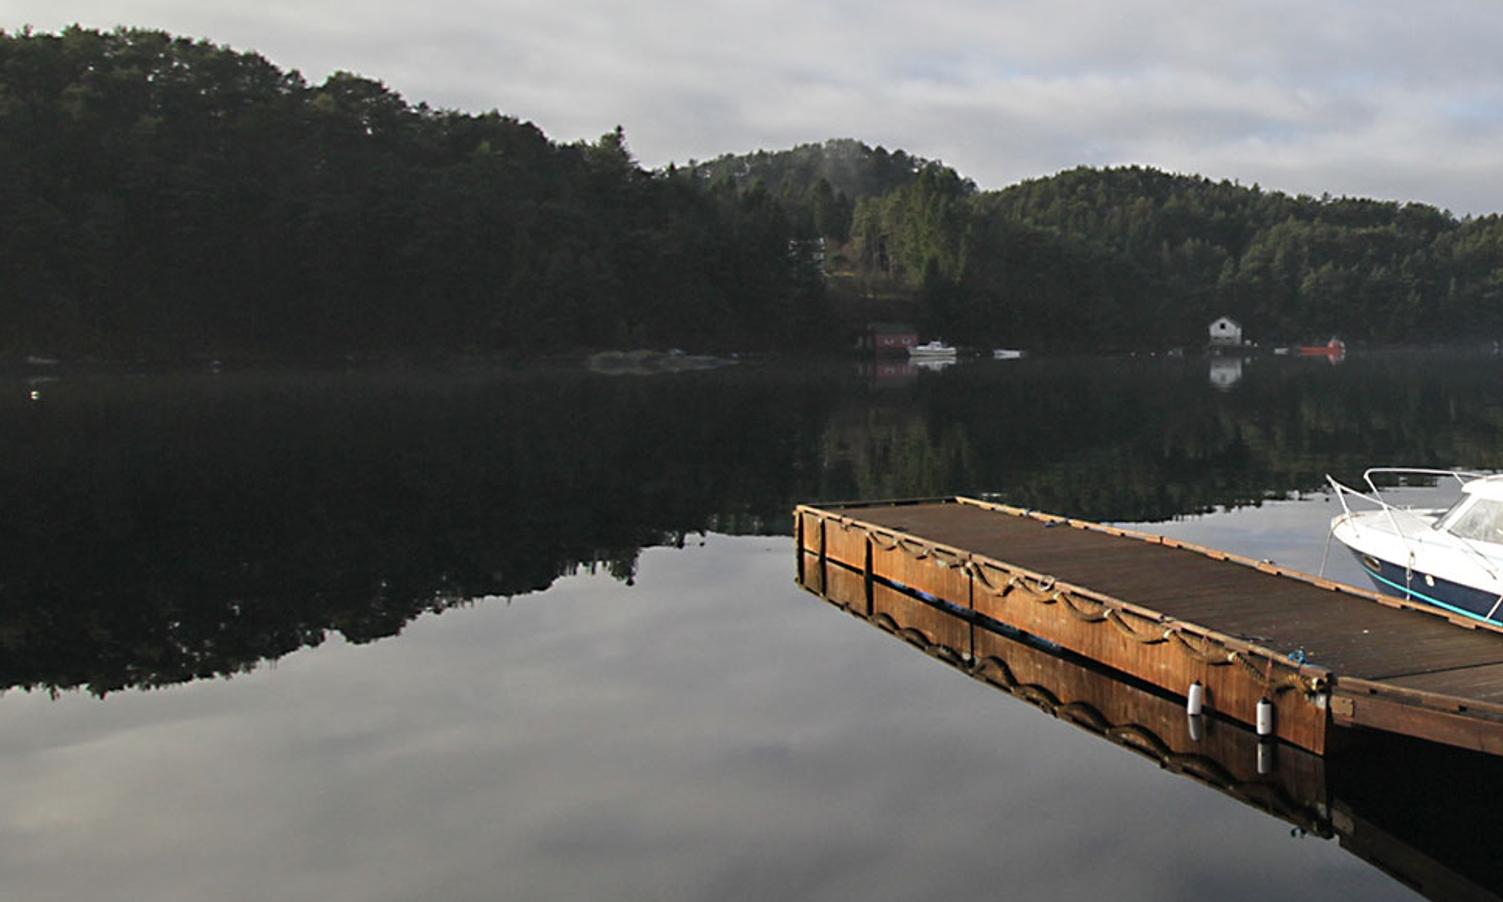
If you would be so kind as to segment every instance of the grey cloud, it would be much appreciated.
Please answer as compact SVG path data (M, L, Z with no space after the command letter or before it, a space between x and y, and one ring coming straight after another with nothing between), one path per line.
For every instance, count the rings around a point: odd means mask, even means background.
M1492 162L1503 104L1493 86L1503 80L1503 60L1491 48L1503 28L1503 7L1459 0L1423 9L1396 2L1185 4L1156 0L1126 4L1093 0L915 3L675 2L626 5L595 0L548 4L517 0L438 0L418 6L379 0L352 13L332 0L247 6L225 0L82 0L60 17L52 0L12 0L5 24L58 28L71 18L102 28L122 22L171 29L255 50L316 80L337 68L382 79L413 101L477 111L494 108L536 122L557 140L590 139L621 123L641 161L651 165L846 135L946 160L988 188L1086 163L1139 163L1292 190L1423 200L1465 211L1503 210L1503 181Z

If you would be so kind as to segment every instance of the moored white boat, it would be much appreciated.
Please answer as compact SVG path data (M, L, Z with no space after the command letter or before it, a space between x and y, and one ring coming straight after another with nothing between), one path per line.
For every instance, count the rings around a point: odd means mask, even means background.
M1487 475L1459 471L1410 468L1372 468L1363 475L1369 492L1358 491L1327 476L1344 510L1331 521L1331 535L1349 549L1381 593L1421 602L1477 619L1503 624L1503 475ZM1447 508L1415 509L1396 506L1385 499L1372 478L1378 474L1411 475L1456 480L1460 497ZM1374 505L1370 510L1352 510L1352 501Z
M909 349L909 356L914 359L954 359L958 353L956 348L945 344L939 340L934 340L924 344L915 346Z

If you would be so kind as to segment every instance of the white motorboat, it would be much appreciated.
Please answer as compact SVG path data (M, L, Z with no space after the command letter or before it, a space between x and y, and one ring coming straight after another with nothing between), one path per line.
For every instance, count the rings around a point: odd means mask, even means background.
M957 349L953 346L949 346L938 340L934 340L924 344L915 346L909 349L910 358L917 360L928 359L954 359L957 355Z
M1017 349L994 349L992 353L993 358L1001 360L1019 359L1024 356L1024 351Z
M1349 549L1381 593L1421 602L1476 619L1503 624L1503 476L1448 470L1405 468L1373 468L1364 473L1368 493L1346 486L1327 476L1344 510L1331 521L1331 535ZM1416 476L1455 480L1460 495L1448 508L1418 509L1396 506L1384 498L1374 481L1376 475ZM1372 505L1372 509L1352 510L1352 501Z

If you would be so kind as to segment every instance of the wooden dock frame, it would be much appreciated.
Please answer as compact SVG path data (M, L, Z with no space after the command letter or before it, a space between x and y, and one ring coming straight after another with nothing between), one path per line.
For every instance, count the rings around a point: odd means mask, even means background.
M1048 648L946 606L925 601L843 566L819 567L817 555L803 551L800 586L853 619L880 630L968 678L991 687L1098 738L1133 753L1169 773L1182 776L1283 821L1306 834L1338 841L1342 848L1431 899L1502 900L1503 871L1489 867L1490 852L1477 853L1477 836L1495 823L1503 760L1371 730L1330 758L1290 745L1261 741L1252 730L1211 715L1187 716L1183 700L1074 655ZM1421 813L1395 801L1392 774L1405 774L1404 795L1429 802Z
M1420 615L1419 623L1433 631L1438 623L1476 641L1490 628L1413 604L1223 552L1158 536L966 498L797 506L795 516L800 583L820 586L830 566L860 574L870 617L877 584L893 586L971 617L995 621L1182 697L1196 681L1205 687L1207 708L1245 724L1257 724L1257 704L1266 698L1273 706L1276 738L1324 755L1336 727L1362 727L1414 736L1493 754L1503 754L1503 700L1427 690L1360 674L1341 674L1209 623L1178 616L1117 596L1109 586L1088 586L1028 567L1026 558L1011 560L954 542L893 527L920 506L957 505L1005 518L1025 518L1045 527L1059 526L1181 551L1225 564L1244 575L1250 572L1368 601L1387 614L1400 610ZM1494 677L1503 672L1503 636L1485 638L1496 643L1496 661L1433 671L1444 676L1471 670Z
M805 573L813 582L802 587L850 615L888 633L959 672L1155 763L1158 767L1200 782L1307 832L1325 837L1333 835L1328 818L1330 800L1325 788L1325 758L1297 748L1261 743L1251 730L1207 716L1192 719L1170 694L1123 678L1079 657L1054 651L966 618L963 613L930 604L838 565L821 571L812 560Z

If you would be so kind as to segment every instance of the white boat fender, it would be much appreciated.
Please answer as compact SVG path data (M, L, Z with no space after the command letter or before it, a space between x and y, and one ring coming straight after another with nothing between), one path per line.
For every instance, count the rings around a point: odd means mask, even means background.
M1256 732L1259 737L1271 737L1274 733L1274 726L1275 710L1272 702L1266 697L1259 700L1256 707Z
M1205 687L1199 680L1191 682L1187 696L1186 711L1191 717L1201 715L1203 710L1205 697Z
M1200 742L1204 738L1205 730L1205 720L1204 715L1196 714L1191 714L1187 716L1188 736L1192 742Z

